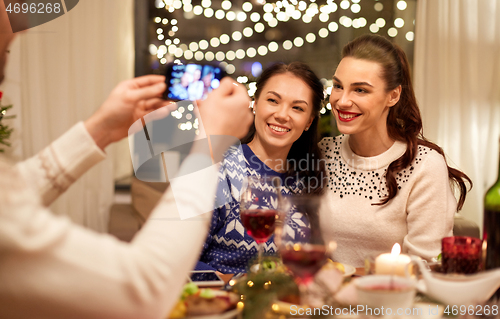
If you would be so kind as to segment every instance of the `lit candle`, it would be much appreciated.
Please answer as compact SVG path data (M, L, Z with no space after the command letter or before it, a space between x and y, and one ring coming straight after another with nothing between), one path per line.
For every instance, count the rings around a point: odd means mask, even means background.
M393 247L391 253L385 253L380 255L376 257L375 262L375 274L392 274L405 277L405 268L408 267L408 272L411 273L411 264L410 266L411 259L408 255L400 254L401 250L400 244L396 243Z

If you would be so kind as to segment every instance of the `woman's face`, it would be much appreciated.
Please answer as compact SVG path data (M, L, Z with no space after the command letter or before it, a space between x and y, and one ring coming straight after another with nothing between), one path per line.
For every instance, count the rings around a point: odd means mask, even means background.
M381 78L382 70L381 65L375 62L348 57L342 59L333 77L333 88L330 97L330 101L336 120L338 129L341 133L354 135L358 134L369 137L387 134L387 128L386 124L389 108L396 104L399 99L400 91L400 87L388 92L386 90L386 82Z
M277 148L288 148L287 153L292 145L301 135L306 128L310 126L313 120L312 112L313 108L313 91L306 83L297 77L290 73L286 73L273 76L267 81L254 105L256 133L253 142L259 142L264 148L269 147L274 150Z

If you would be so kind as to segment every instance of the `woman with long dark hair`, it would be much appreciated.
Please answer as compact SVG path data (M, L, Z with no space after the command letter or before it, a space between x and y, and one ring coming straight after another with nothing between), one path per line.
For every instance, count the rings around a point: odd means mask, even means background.
M321 212L322 232L337 241L338 247L334 256L335 260L361 267L365 257L390 251L394 243L400 243L404 252L420 256L427 260L440 254L441 238L452 235L454 213L463 206L467 192L466 181L472 186L472 182L464 173L448 166L442 148L423 137L422 122L411 81L409 64L403 50L383 37L374 35L364 35L353 40L343 48L341 60L333 77L334 83L330 98L332 108L341 136L324 139L319 143L327 162L328 186L326 200L331 210ZM460 194L458 205L450 182L457 186Z
M211 227L198 265L199 269L208 266L223 273L234 273L246 271L249 261L257 254L257 242L244 231L239 214L239 193L244 179L248 176L277 176L281 178L283 186L281 191L284 196L299 193L320 193L323 185L324 169L324 161L320 160L318 125L319 113L324 95L323 86L312 70L305 64L298 62L287 64L276 64L264 70L258 80L253 109L255 119L248 136L242 140L241 147L229 152L223 160L217 202L221 206L214 210ZM286 231L295 232L297 236L301 236L301 217L297 216L289 225L285 225ZM266 252L275 252L276 248L272 237L264 246Z

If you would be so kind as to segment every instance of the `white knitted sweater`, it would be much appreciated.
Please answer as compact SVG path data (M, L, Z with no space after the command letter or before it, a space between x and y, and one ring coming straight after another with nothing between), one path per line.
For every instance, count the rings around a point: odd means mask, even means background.
M329 178L325 199L327 209L321 210L321 225L324 236L337 242L338 247L334 254L334 260L361 268L367 256L391 251L392 246L396 243L400 244L404 253L417 255L427 259L437 256L441 249L441 238L452 235L453 219L457 208L457 204L449 182L447 168L443 157L434 150L420 145L416 157L409 167L398 173L397 180L399 190L395 198L385 205L372 205L380 202L387 193L385 178L385 172L390 163L401 156L405 152L406 144L397 141L386 152L374 157L362 157L353 153L348 143L349 135L325 138L319 143L326 161L327 174Z

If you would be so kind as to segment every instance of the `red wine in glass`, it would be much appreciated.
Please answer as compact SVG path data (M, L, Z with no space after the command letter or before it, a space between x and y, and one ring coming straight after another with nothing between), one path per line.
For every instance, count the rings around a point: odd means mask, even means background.
M270 237L273 233L275 229L275 223L276 217L278 212L273 209L251 209L247 210L243 210L240 212L240 216L242 223L246 230L249 235L259 244L266 242Z
M303 245L299 244L285 246L285 248L281 250L281 255L283 262L292 272L300 282L306 285L310 283L316 274L326 262L327 258L327 250L324 245L308 244Z

